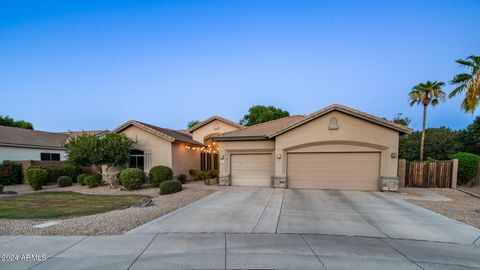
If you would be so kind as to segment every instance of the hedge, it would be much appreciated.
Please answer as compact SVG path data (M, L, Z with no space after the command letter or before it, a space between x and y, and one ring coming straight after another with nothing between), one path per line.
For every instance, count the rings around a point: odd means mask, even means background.
M22 180L21 175L21 165L9 162L5 162L7 163L0 164L0 184L2 185L21 184Z
M65 176L62 176L58 177L57 182L57 183L59 187L63 187L72 186L72 178L69 176L63 175Z
M160 194L163 195L169 194L176 193L182 190L182 184L180 181L176 180L169 180L162 182L160 185Z
M42 184L42 185L46 185L47 184L49 179L50 179L51 174L51 170L46 167L38 165L33 165L31 166L30 166L26 169L25 174L26 175L28 170L33 169L42 169L47 171L47 176L43 183Z
M460 152L450 155L450 159L458 159L458 178L462 184L466 183L470 183L474 181L476 176L480 160L480 156L471 153L463 152Z
M41 168L33 168L29 167L25 172L25 176L27 181L34 190L41 190L43 185L48 181L48 178L50 173L47 169Z
M136 190L141 188L141 187L145 182L145 174L143 170L136 168L131 168L123 170L120 174L120 181L123 187L128 190Z
M150 169L149 174L150 181L153 187L159 187L159 185L163 182L167 180L171 180L173 176L173 172L172 172L171 168L164 166L154 166L154 167Z
M69 176L72 180L76 180L77 176L81 174L82 174L82 167L76 164L70 163L65 163L64 165L60 166L59 170L61 176Z
M77 180L77 184L78 183L82 186L86 185L85 180L85 178L89 176L89 174L82 174L78 175L76 179Z

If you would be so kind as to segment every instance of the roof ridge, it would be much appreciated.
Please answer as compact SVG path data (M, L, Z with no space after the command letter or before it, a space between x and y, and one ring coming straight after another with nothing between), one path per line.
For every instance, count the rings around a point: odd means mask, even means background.
M244 127L244 126L226 118L222 117L218 115L214 115L204 120L199 122L199 123L188 129L188 132L191 132L215 120L221 121L228 124L240 128L238 129L243 129Z
M267 124L281 120L289 118L298 117L307 117L304 115L298 114L300 115L293 115L287 116L280 118L272 120L265 122L264 122L249 126L244 126L244 128L240 130L245 130L249 129L263 125ZM236 132L239 130L234 130L232 131L227 132L220 134L223 135L224 135Z
M24 131L29 132L35 132L48 134L61 135L67 135L61 132L42 131L41 130L27 129L18 127L4 126L0 126L0 127L7 128L15 129Z

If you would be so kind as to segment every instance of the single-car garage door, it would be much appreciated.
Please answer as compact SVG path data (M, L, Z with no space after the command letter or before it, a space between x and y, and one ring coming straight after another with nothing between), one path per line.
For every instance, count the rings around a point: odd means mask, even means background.
M288 187L295 188L328 189L361 190L378 190L378 184L380 169L380 153L289 153L287 163Z
M273 171L272 162L272 154L235 154L231 156L231 184L239 186L271 186L271 178Z

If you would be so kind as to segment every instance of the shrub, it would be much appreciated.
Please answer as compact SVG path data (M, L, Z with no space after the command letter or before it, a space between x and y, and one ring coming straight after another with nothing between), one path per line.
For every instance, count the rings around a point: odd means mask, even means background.
M123 170L120 174L120 181L123 187L128 190L136 190L140 188L145 182L145 174L143 170L136 168L130 168Z
M79 175L78 175L76 179L77 180L77 184L78 183L82 186L83 186L87 183L85 183L85 178L89 176L88 174L81 174Z
M30 166L26 169L25 173L25 177L26 175L28 170L33 169L41 169L46 170L47 174L47 176L44 180L44 182L42 182L42 185L46 185L47 184L49 179L50 179L51 174L51 170L46 167L38 165L32 165L34 166Z
M61 176L57 179L57 183L59 187L63 187L72 186L72 178L69 176L63 175L65 176Z
M173 176L173 172L172 171L169 167L163 166L154 166L154 167L150 169L149 174L150 181L153 187L158 187L162 182L167 180L171 180Z
M185 174L181 174L177 176L177 180L181 182L182 184L186 183L187 177Z
M76 179L78 175L82 174L82 167L76 164L70 163L66 163L60 167L59 170L60 171L60 175L65 176L69 176L72 180Z
M1 183L0 185L0 193L2 193L4 189L4 187Z
M25 172L25 175L26 179L30 185L34 190L41 190L43 185L48 181L49 172L47 169L41 168L33 168L29 167Z
M21 173L21 166L18 164L13 163L9 162L5 162L7 163L0 164L0 184L5 185L15 184L19 184L22 182Z
M198 176L200 180L204 180L204 181L211 178L211 172L208 170L201 170L198 175Z
M84 183L90 188L94 188L100 186L102 182L102 176L98 174L94 174L96 175L88 175L88 176L84 178Z
M458 159L458 178L462 184L467 183L473 182L476 176L480 160L480 156L474 154L463 152L458 152L450 156L451 159Z
M211 170L210 172L211 178L218 178L219 176L219 170Z
M170 194L178 192L182 190L182 184L180 181L176 180L169 180L162 182L160 185L160 193L161 195Z
M198 170L192 169L189 170L189 175L191 175L193 177L197 177L198 173Z

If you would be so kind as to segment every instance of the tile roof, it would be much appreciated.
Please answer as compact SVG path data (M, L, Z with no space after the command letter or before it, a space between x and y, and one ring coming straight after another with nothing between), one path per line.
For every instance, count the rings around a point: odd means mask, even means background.
M215 120L217 120L226 123L239 128L243 128L245 127L241 125L225 118L218 116L213 116L188 129L189 132L191 132Z
M46 148L63 149L64 142L68 139L68 134L48 132L18 128L14 127L0 126L0 145L7 145L18 146L31 147Z
M95 136L102 135L109 132L108 130L84 130L80 131L74 131L60 132L60 133L68 135L71 137L76 137L81 135L86 134L90 136Z
M233 138L245 139L248 138L255 139L268 138L272 134L294 123L296 123L304 119L306 117L302 115L294 115L258 124L246 127L242 129L221 134L213 137L217 140L227 140Z

